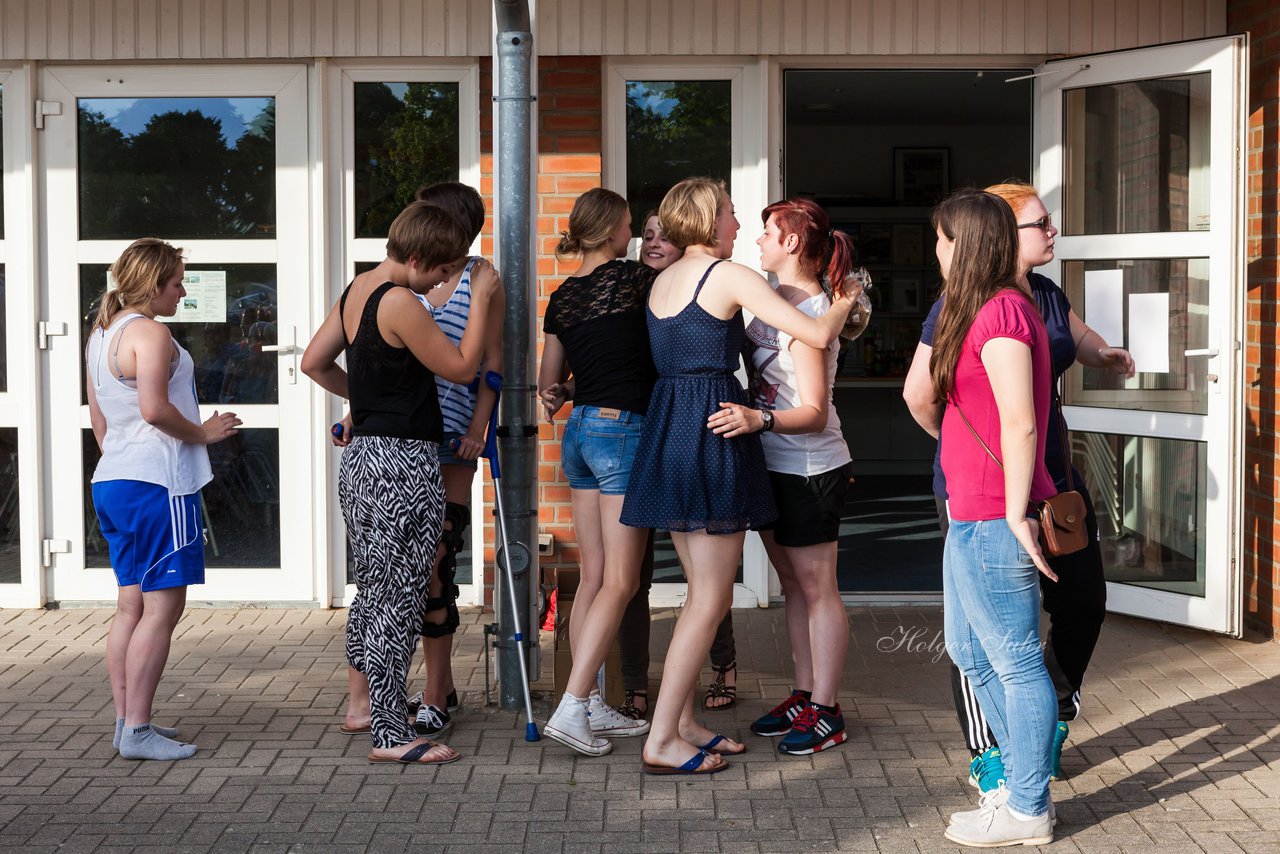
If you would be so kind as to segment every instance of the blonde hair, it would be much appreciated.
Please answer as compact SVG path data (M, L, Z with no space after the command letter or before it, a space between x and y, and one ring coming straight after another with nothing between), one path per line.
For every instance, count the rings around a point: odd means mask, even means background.
M395 219L389 228L386 249L387 256L397 263L405 263L415 258L422 268L428 269L457 260L466 256L472 241L466 226L444 209L424 201L415 201L407 206Z
M604 245L621 224L628 209L627 200L617 193L603 188L595 188L580 195L575 201L569 217L569 227L567 231L561 232L562 236L555 250L557 256L583 254Z
M659 207L659 220L664 235L669 242L682 249L695 245L716 246L716 221L720 206L727 193L724 182L719 180L706 177L693 177L679 182L665 195Z
M166 281L181 271L184 263L183 250L157 238L136 239L108 269L116 287L103 293L92 330L108 328L116 314L126 306L147 304L154 298Z
M1001 198L1012 208L1016 216L1028 202L1039 197L1035 187L1029 183L1020 179L1010 178L1004 182L991 185L985 188L985 191Z

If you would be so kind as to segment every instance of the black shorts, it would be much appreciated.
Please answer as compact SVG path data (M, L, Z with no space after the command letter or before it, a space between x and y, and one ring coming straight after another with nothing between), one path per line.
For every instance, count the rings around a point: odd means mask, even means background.
M836 541L839 537L839 527L847 496L849 480L848 466L842 466L828 472L807 477L770 471L769 475L779 516L770 528L777 543L782 546L801 547Z

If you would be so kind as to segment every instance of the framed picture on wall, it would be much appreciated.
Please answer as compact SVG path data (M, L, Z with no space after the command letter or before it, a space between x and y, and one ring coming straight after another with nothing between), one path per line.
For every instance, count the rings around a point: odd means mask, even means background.
M858 250L859 263L866 264L886 264L891 262L893 233L891 225L886 223L864 223L860 227L855 243Z
M895 276L892 285L892 311L899 312L917 313L921 311L922 302L921 291L922 284L919 276L911 276L905 277Z
M945 197L950 191L949 172L949 148L894 148L894 173L895 201L907 204L931 205Z

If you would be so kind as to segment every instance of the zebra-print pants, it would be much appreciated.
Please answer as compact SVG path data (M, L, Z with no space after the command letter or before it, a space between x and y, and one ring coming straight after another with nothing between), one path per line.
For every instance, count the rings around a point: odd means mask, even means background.
M407 722L406 681L420 629L434 557L442 526L444 497L436 442L373 436L356 436L342 454L339 477L339 494L358 593L350 606L346 636L347 663L368 678L371 708L371 735L374 748L391 748L411 742L418 736Z

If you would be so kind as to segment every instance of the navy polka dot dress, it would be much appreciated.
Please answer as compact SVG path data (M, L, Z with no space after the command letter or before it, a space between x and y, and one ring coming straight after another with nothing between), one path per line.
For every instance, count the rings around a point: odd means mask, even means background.
M713 433L705 424L720 402L748 403L743 387L735 376L745 334L741 310L728 320L717 319L696 303L702 287L719 260L704 273L688 306L669 318L658 318L646 307L646 318L654 361L659 374L647 413L620 517L625 525L683 532L704 530L714 535L732 533L768 524L777 517L761 444L757 433L727 439Z

